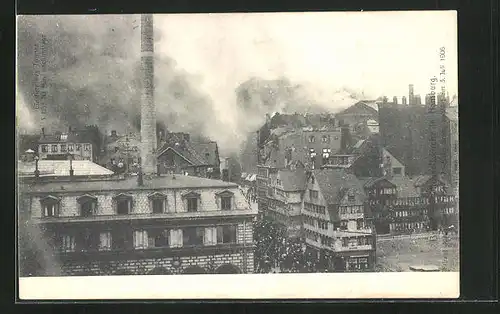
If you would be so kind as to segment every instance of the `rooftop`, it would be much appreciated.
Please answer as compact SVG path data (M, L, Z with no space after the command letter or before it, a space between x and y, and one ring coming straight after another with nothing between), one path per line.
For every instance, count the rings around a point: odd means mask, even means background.
M54 182L38 183L26 186L26 190L32 193L68 192L114 191L147 190L167 189L198 188L230 188L237 187L237 184L218 180L189 176L179 175L164 175L160 176L144 177L144 184L140 187L137 182L137 176L133 176L122 179L107 179L91 181Z
M295 171L289 170L280 170L279 173L280 180L282 181L283 189L285 191L293 192L297 191L301 191L305 189L306 181L306 172L302 169L296 169Z
M70 162L67 160L38 160L38 167L41 177L58 176L69 176L70 166ZM73 160L72 165L75 176L100 176L113 175L114 172L88 160ZM30 162L18 162L18 175L21 177L34 177L35 165L35 161Z
M358 193L362 193L364 197L364 190L360 181L352 174L347 172L343 169L322 169L320 170L313 170L313 173L324 197L326 202L329 204L337 204L342 198L344 196L348 189L355 189Z

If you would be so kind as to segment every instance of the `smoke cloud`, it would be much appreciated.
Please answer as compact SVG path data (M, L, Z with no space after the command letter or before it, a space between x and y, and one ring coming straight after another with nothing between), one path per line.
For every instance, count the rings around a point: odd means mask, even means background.
M31 131L44 127L49 131L65 129L69 126L78 127L88 124L97 124L103 133L113 130L120 132L137 131L140 111L140 15L124 15L120 16L22 16L18 18L18 92L17 105L20 128ZM353 103L359 96L345 88L325 93L312 86L299 82L292 82L286 77L267 79L251 77L238 84L233 96L223 100L213 99L202 89L203 77L190 74L179 67L174 60L164 53L157 51L155 59L155 98L158 119L165 124L170 131L182 131L205 136L217 141L223 154L238 152L250 133L254 131L264 123L266 113L282 112L281 113L330 111L334 102L336 108ZM47 77L50 84L48 111L43 120L39 111L34 109L33 83L34 47L42 34L48 39ZM155 28L155 45L169 40L161 29ZM222 106L215 102L228 101L235 105Z

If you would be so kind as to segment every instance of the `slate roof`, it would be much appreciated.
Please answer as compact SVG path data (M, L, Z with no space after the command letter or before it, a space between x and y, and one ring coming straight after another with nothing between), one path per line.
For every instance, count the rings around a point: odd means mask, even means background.
M360 101L349 107L338 113L337 112L337 116L341 116L346 114L357 113L361 111L368 114L373 114L371 115L377 116L378 114L378 110L374 108L378 108L375 102L376 101L363 100L365 101Z
M204 162L205 162L209 165L216 165L220 164L220 160L218 160L218 157L217 150L218 152L217 143L212 141L213 142L205 142L207 143L199 142L189 142L190 146L195 150L197 154L203 158Z
M71 192L87 192L110 191L152 190L157 189L205 188L226 188L237 187L237 184L224 181L191 176L177 175L164 175L160 176L155 176L148 178L144 177L144 186L139 186L137 182L137 176L128 177L124 179L109 179L86 181L58 182L42 182L33 184L26 188L27 192L36 193Z
M313 170L314 177L315 177L321 190L323 196L328 204L338 204L338 203L344 195L348 189L354 189L365 196L363 187L360 181L352 174L348 173L343 169L322 169L318 170Z
M52 135L52 134L41 135L38 141L40 144L61 143L78 143L89 142L91 141L86 141L84 134L76 134L72 132L70 133L65 133Z
M305 190L306 182L306 172L302 169L298 169L294 171L288 170L280 170L279 173L280 180L282 181L283 190L291 192Z
M69 176L70 164L69 160L39 160L38 167L41 177L58 176ZM75 176L104 176L108 175L110 176L114 174L114 172L88 160L73 160L72 165ZM35 161L31 162L19 162L18 167L18 175L22 177L34 177L35 165Z
M210 165L215 165L215 163L210 162L206 157L204 153L200 153L204 148L195 149L190 142L185 142L178 145L174 145L177 143L165 143L161 149L159 150L158 157L162 155L169 150L171 150L185 159L195 166ZM215 159L215 153L210 153L214 157L211 157Z

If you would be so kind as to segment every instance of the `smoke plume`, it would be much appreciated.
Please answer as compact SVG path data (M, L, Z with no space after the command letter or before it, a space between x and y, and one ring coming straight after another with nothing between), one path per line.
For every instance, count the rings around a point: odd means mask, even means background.
M45 127L49 132L96 123L102 132L137 132L140 110L140 15L125 15L120 16L22 16L18 18L18 101L19 124L22 129L31 130ZM359 97L346 89L324 93L302 82L292 82L283 76L272 80L251 78L241 83L232 96L223 101L231 102L221 114L221 106L215 106L221 99L213 99L202 91L202 77L192 75L177 66L175 60L157 51L155 59L155 99L158 119L171 131L191 132L193 136L204 135L218 142L222 154L238 152L247 139L249 132L254 132L265 120L265 113L281 113L330 111L345 104L351 104ZM41 35L45 35L48 41L47 77L50 84L50 92L47 100L48 112L42 121L40 111L34 109L33 82L34 48ZM168 38L162 38L162 29L155 29L155 43L169 42Z

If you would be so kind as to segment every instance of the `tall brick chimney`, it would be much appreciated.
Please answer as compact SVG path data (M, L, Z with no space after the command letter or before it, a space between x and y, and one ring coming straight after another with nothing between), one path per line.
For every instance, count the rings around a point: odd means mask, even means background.
M403 105L407 105L407 100L406 96L403 96L402 99L402 103Z
M152 14L143 14L141 17L141 66L142 84L141 107L141 158L142 162L141 167L142 172L146 175L151 175L155 174L157 161L156 156L156 148L157 144L156 131L156 111L154 99L154 45L153 18Z
M408 97L409 103L410 105L414 105L415 104L414 99L414 86L415 85L411 84L409 86L409 99Z
M398 104L398 100L396 96L393 97L393 102L394 104Z

